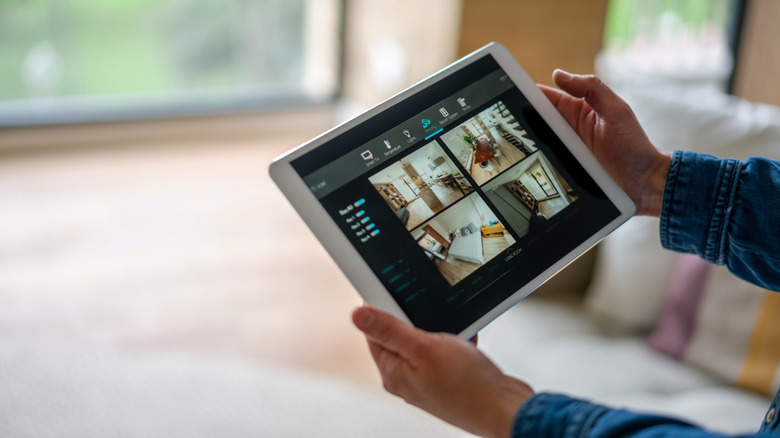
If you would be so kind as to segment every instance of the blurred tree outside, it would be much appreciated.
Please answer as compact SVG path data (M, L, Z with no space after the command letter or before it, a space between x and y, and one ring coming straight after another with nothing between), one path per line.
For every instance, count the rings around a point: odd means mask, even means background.
M608 7L604 36L604 46L611 48L617 47L624 48L656 38L687 38L695 40L703 35L714 31L718 33L726 30L728 16L731 0L611 0Z
M604 51L600 56L602 69L628 77L638 74L652 77L695 82L712 82L724 86L733 66L728 41L730 14L733 8L732 0L609 0L603 42Z

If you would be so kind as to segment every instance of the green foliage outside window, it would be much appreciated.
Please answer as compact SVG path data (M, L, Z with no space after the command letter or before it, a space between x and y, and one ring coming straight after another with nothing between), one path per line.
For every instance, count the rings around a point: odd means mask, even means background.
M0 101L50 98L137 94L199 90L218 90L229 87L295 85L301 81L305 0L0 0Z

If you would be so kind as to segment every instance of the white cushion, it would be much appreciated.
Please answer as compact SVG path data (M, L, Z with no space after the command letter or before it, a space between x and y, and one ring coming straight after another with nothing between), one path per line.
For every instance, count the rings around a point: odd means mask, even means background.
M686 87L658 87L650 89L616 90L633 109L652 142L658 147L667 150L693 150L718 156L742 159L752 156L760 156L780 160L780 109L774 106L750 103L712 90ZM674 257L673 253L661 249L659 239L659 221L652 218L634 218L605 239L601 244L593 281L587 293L587 309L616 332L648 331L659 315Z

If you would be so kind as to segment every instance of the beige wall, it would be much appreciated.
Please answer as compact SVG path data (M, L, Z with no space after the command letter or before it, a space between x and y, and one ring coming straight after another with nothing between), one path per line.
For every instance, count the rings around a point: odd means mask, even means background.
M533 79L540 83L550 84L553 68L562 68L579 73L592 73L595 57L601 46L607 0L463 0L463 7L459 54L464 55L491 41L501 42L512 52Z
M733 94L753 101L780 105L780 83L777 79L780 73L780 1L774 0L752 0L748 5L735 78Z
M416 0L347 0L345 14L344 97L362 108L372 106L432 74L454 61L457 55L457 44L461 9L459 0L430 0L423 2Z

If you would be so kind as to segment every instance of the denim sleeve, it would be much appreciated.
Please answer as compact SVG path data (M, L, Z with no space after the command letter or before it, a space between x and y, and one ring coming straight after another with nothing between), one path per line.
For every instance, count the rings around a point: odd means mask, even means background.
M665 190L661 213L660 232L662 246L673 251L695 254L712 263L727 266L731 272L739 277L769 290L780 291L780 163L764 158L751 158L743 162L735 159L721 159L700 153L676 151L673 155Z
M628 437L645 438L670 436L688 438L722 437L727 436L705 430L695 425L668 417L633 413L625 410L613 409L561 395L543 393L532 396L519 410L513 424L512 437L549 437L576 438L583 437ZM772 430L762 430L756 434L746 435L753 437L777 437Z

